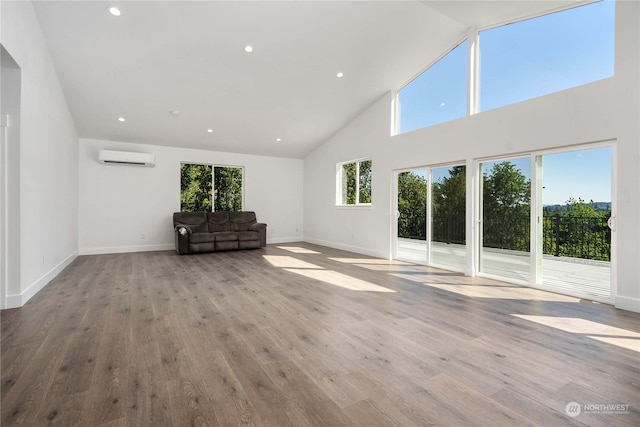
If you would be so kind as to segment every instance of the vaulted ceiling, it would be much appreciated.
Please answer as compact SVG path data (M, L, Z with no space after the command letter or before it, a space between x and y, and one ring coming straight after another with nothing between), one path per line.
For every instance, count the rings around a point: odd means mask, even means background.
M564 1L168 1L45 1L33 2L80 137L287 157L303 157L387 92L400 87L463 38L469 27L484 27L575 3ZM113 16L106 10L110 4L119 7L121 16ZM248 45L254 49L250 54L243 49Z

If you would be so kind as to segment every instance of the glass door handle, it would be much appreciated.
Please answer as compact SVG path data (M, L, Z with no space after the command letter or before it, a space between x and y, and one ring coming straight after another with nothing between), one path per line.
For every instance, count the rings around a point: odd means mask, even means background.
M608 218L607 223L608 227L613 231L615 231L616 225L615 217L613 216L612 216Z

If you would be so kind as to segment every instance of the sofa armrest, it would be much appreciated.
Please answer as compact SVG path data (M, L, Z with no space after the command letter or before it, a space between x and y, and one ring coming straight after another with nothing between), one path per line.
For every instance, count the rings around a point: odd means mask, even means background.
M184 224L177 224L176 226L175 224L174 230L178 233L183 235L186 234L192 234L193 232L191 228L188 225Z
M260 247L265 247L266 245L266 232L267 224L263 223L253 223L249 228L250 231L254 231L258 233L260 237Z
M192 231L190 227L182 224L175 225L175 249L178 254L184 254L189 253L189 242Z

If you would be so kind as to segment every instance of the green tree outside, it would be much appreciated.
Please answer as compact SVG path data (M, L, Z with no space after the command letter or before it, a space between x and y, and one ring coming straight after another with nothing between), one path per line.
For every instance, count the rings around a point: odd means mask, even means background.
M398 210L399 214L398 223L398 237L405 238L426 240L426 200L427 194L426 179L420 175L412 171L398 173Z
M372 175L372 160L363 160L365 161L354 162L342 164L342 180L341 185L342 199L342 203L346 205L350 205L371 203Z
M242 168L226 167L214 167L214 211L242 211Z
M226 167L214 167L210 165L192 164L181 164L181 188L180 197L181 211L185 212L218 211L242 211L242 168Z
M212 165L188 164L181 164L181 191L180 195L181 211L186 212L211 211L212 207L212 199L211 195L212 183Z
M581 198L576 199L570 198L562 210L554 213L544 213L544 253L553 255L610 261L611 251L611 233L606 221L611 216L611 211L598 211L593 206L593 202L587 203Z
M466 166L453 166L449 171L449 176L444 178L440 181L434 181L432 184L432 224L431 237L433 241L449 243L465 244L466 192Z
M349 205L356 204L356 163L348 163L342 165L342 197L343 203Z
M503 161L493 165L490 171L484 171L483 176L483 246L488 247L525 251L530 251L530 205L531 183L513 163L508 161Z
M483 222L482 245L488 247L529 252L530 248L530 232L531 182L512 162L505 161L494 164L491 169L483 171ZM596 210L593 202L585 204L584 200L569 198L566 205L543 211L543 253L553 255L609 261L611 249L611 233L606 223L611 211ZM432 241L465 244L466 174L464 165L449 169L449 176L432 183L432 213L431 236ZM426 179L413 171L398 174L398 237L426 240Z
M372 189L371 185L372 181L372 162L373 161L369 160L359 162L359 203L363 204L366 203L371 203L371 193Z

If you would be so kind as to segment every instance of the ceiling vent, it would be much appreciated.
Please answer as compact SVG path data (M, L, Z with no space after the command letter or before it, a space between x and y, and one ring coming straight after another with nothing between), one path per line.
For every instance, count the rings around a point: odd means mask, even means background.
M152 154L146 153L100 150L98 156L99 163L106 164L114 164L140 166L153 167L155 166L155 156Z

